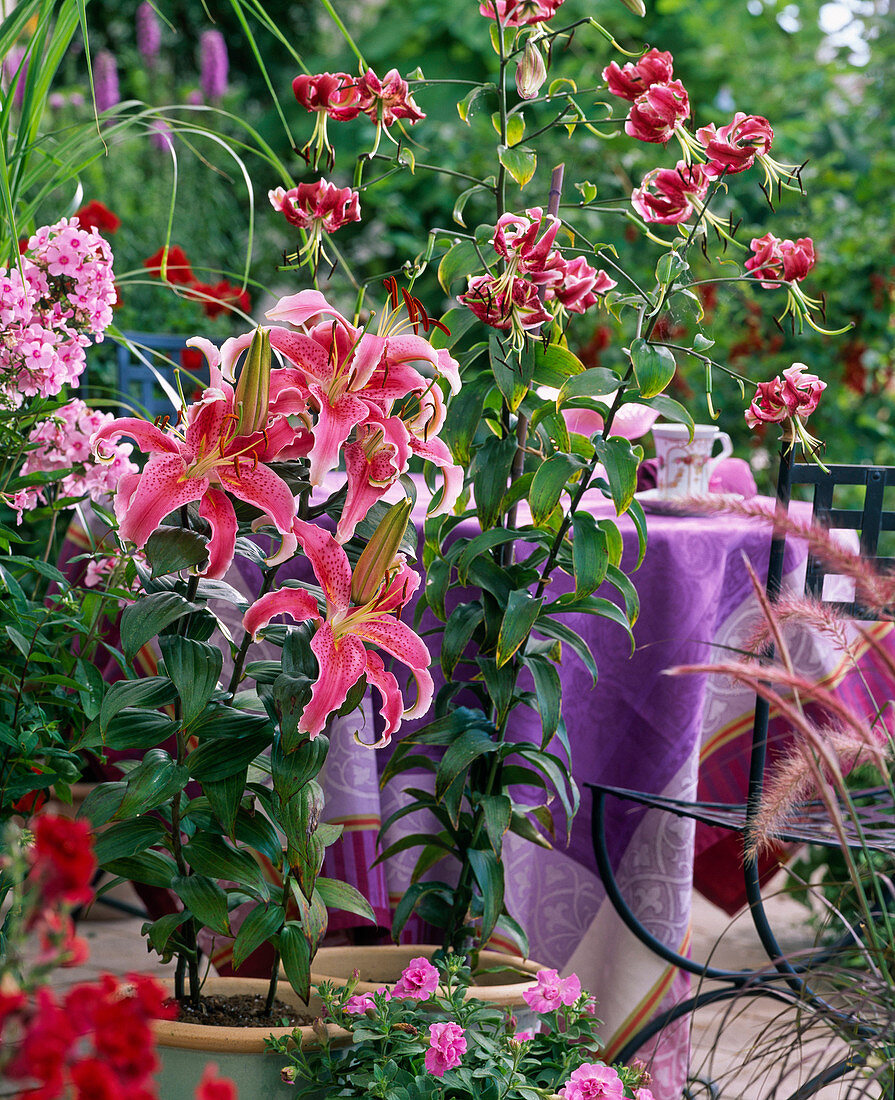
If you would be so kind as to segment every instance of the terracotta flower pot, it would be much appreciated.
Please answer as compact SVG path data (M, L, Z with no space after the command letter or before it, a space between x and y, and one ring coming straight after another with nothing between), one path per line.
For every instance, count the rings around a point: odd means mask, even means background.
M271 1035L289 1036L294 1028L208 1026L176 1021L155 1021L154 1029L161 1068L157 1075L158 1095L166 1100L192 1100L206 1064L215 1063L220 1074L236 1082L240 1100L286 1100L295 1090L281 1081L280 1072L285 1060L273 1054L265 1054L265 1039ZM210 994L267 994L268 983L261 979L231 977L227 978L211 977L203 984L203 992ZM311 1015L318 1014L322 1008L319 998L312 997L307 1009L289 987L280 984L278 998ZM334 1045L348 1045L352 1039L349 1032L330 1024L326 1028ZM310 1025L300 1028L302 1046L319 1046L319 1039Z
M389 986L395 982L412 959L419 957L431 958L439 946L430 944L402 945L326 947L319 949L312 963L312 986L326 980L339 985L351 978L356 968L360 977L355 993L373 992L383 985ZM523 993L536 985L535 975L544 965L520 957L484 949L479 958L479 972L467 992L467 997L484 1000L513 1012L521 1030L532 1027L536 1018L523 999Z

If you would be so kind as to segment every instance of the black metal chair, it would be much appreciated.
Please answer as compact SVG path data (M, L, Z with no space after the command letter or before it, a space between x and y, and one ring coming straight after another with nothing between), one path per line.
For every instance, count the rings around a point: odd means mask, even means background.
M815 951L807 962L796 965L786 959L771 928L763 902L757 861L750 857L747 839L758 812L765 780L770 710L767 700L759 697L756 702L746 802L734 805L681 801L627 789L587 783L594 795L593 838L598 869L610 901L629 930L657 956L692 975L722 983L722 987L699 992L651 1021L629 1040L616 1056L623 1062L670 1023L708 1004L738 996L768 996L790 1004L812 1002L830 1012L838 1012L812 989L812 971L835 954L839 945ZM773 966L765 969L733 971L689 959L660 941L642 925L622 895L612 868L605 830L606 803L613 797L740 832L743 837L743 868L746 900L759 940ZM893 567L895 560L878 554L880 533L895 530L895 511L885 509L885 488L895 485L895 467L832 466L826 471L814 464L794 463L791 449L782 449L776 496L781 507L789 508L793 485L813 485L813 518L827 527L860 531L860 553L882 568ZM895 854L895 810L888 788L875 788L852 793L856 813L849 819L848 845ZM839 847L840 841L821 802L808 802L798 807L780 837L781 841ZM806 592L852 618L868 619L871 614L856 602L824 601L825 564L811 553L807 561ZM766 592L773 602L780 595L786 535L777 528L772 539ZM791 1100L802 1100L855 1067L854 1058L841 1062L802 1085ZM833 506L836 486L850 486L864 489L863 506L849 509Z

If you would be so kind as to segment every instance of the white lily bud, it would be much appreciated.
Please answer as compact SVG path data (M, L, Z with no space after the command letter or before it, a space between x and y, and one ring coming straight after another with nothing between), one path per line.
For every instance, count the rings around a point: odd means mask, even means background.
M530 37L526 42L522 59L517 66L515 79L517 91L520 97L527 100L536 97L547 76L546 66L543 57Z

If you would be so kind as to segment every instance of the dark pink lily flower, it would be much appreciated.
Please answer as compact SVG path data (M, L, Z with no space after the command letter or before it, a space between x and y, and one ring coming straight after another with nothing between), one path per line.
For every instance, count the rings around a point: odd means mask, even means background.
M652 48L635 62L630 62L621 67L613 61L603 70L602 75L610 92L623 99L633 102L654 84L667 84L673 80L673 59L670 52L657 50Z
M425 118L425 113L420 110L409 91L408 83L401 77L396 69L392 69L381 79L369 68L357 81L357 85L361 103L361 110L375 122L380 123L387 128L392 126L398 119L405 119L412 124Z
M469 279L467 291L458 298L483 322L499 330L511 332L514 346L521 347L524 343L525 333L538 328L552 319L544 307L535 284L524 278L516 277L508 280L490 275L480 275Z
M679 224L685 222L693 215L695 207L701 207L704 203L712 180L702 164L688 164L684 161L679 161L675 169L655 169L645 176L640 187L632 193L632 204L645 221L662 224Z
M505 214L497 222L491 243L498 255L514 263L516 270L538 284L544 280L538 276L544 273L549 261L559 226L559 219L552 215L544 213L540 206L526 210L526 215Z
M431 658L426 646L416 633L396 617L419 585L419 575L401 561L394 572L385 577L375 596L362 606L351 605L352 571L346 553L331 534L312 524L295 519L294 534L309 559L326 598L326 617L321 616L316 599L307 589L289 588L266 594L253 604L244 617L244 628L254 636L276 616L287 615L296 621L312 621L317 627L310 644L319 664L319 676L313 687L311 698L299 721L298 730L315 738L323 729L330 714L342 706L351 688L363 676L381 695L385 727L382 737L372 747L386 746L404 718L414 718L427 712L435 688L428 668ZM417 685L417 701L407 709L395 675L386 670L381 657L366 645L376 646L408 667Z
M815 266L816 258L812 238L801 238L796 241L779 239L767 232L763 237L753 239L749 244L755 255L746 260L744 267L762 280L761 285L766 288L776 287L782 282L801 282Z
M358 193L349 187L339 188L322 178L315 184L302 183L288 191L278 187L268 193L271 205L282 213L290 224L317 233L332 233L349 223L361 220Z
M562 0L482 0L479 10L484 17L498 20L504 27L518 27L547 21L553 17L562 3Z
M595 268L588 264L582 255L567 261L557 252L550 268L557 275L557 280L548 286L545 296L547 302L557 301L568 313L583 313L599 301L599 296L614 288L618 284L605 271Z
M774 133L769 121L763 117L737 112L730 124L719 129L713 124L697 129L697 138L703 143L708 161L706 169L711 177L716 178L723 173L735 174L746 170L752 166L756 157L766 155L771 149Z
M317 114L314 130L310 139L299 152L316 167L325 151L327 162L331 165L334 160L334 154L327 135L327 119L342 121L355 118L361 112L361 100L356 79L343 72L312 75L300 75L293 79L293 91L297 101L309 111Z
M809 372L803 363L795 363L783 372L783 376L757 385L756 393L744 417L751 429L762 423L779 423L795 417L803 423L816 408L826 384L816 375Z
M646 142L664 144L673 136L690 114L689 98L685 88L678 79L667 83L652 85L633 102L624 128L628 135Z

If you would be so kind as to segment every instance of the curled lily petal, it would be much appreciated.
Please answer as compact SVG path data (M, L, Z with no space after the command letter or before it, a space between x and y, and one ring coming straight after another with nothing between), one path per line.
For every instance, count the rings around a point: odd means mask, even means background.
M382 737L366 747L380 748L389 744L393 733L399 728L403 714L403 702L397 679L391 672L387 671L381 658L376 653L366 651L366 680L379 692L381 699L380 712L385 723Z
M142 450L149 452L158 451L174 454L180 454L180 448L177 441L163 432L154 424L141 419L128 417L116 419L103 426L92 436L91 443L95 453L102 459L102 442L114 443L123 436L131 437Z
M245 613L243 621L244 629L253 637L274 618L281 615L287 615L297 622L311 620L323 623L315 597L305 589L284 588L261 596Z
M347 320L327 302L323 294L315 290L305 290L280 299L276 306L266 313L266 317L273 321L285 322L300 327L327 317L332 317L339 323L349 327Z

